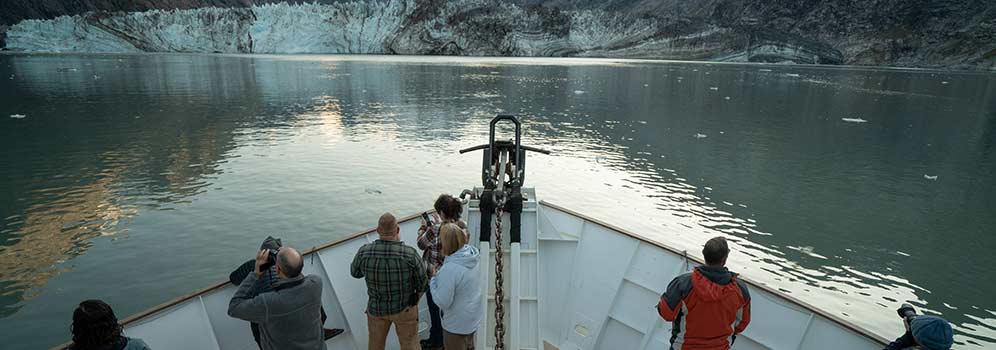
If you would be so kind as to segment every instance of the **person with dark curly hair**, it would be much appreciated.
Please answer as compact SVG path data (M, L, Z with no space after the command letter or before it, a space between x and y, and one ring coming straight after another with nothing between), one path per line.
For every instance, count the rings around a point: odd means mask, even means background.
M71 328L73 344L68 347L69 350L150 350L149 346L141 339L124 337L122 333L122 328L110 306L101 300L85 300L78 305L73 314L73 320Z
M444 259L441 242L439 238L439 229L442 225L450 223L454 224L461 229L468 241L469 235L466 224L460 219L463 209L461 200L448 194L443 194L438 197L433 206L436 212L433 216L433 222L423 222L418 232L417 244L423 251L422 259L427 269L427 273L430 278L441 268ZM431 322L429 338L421 342L422 349L437 349L443 347L444 337L440 310L433 298L433 294L430 290L426 295L429 309Z

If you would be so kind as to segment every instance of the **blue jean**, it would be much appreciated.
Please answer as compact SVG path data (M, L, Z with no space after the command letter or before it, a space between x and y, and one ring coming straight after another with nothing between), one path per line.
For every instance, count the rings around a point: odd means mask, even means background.
M443 345L443 330L441 324L441 311L438 306L434 303L431 291L427 291L426 293L431 322L430 333L428 340L432 345Z

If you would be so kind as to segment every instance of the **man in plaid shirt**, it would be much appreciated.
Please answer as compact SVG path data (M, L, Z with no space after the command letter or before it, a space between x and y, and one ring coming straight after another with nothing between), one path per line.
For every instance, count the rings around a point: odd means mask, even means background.
M369 297L367 309L369 350L384 350L387 334L394 323L402 350L420 350L418 331L418 302L423 292L428 289L428 279L425 267L415 248L405 245L400 239L400 229L396 219L391 213L385 213L380 217L377 229L379 239L360 248L351 265L351 275L355 278L365 278Z

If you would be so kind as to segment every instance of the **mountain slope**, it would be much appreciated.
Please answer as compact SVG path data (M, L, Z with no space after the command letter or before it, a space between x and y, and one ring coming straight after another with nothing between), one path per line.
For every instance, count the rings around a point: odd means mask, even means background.
M235 0L97 1L37 0L0 3L0 44L11 50L51 52L140 52L311 53L426 54L512 56L564 56L877 65L960 68L996 68L996 1L910 0L821 0L613 0L605 1L383 0L325 1L312 3Z

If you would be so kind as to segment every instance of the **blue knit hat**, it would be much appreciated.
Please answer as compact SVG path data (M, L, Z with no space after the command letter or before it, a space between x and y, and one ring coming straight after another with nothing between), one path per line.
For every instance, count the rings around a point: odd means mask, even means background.
M927 349L932 350L949 350L953 342L951 325L945 320L935 316L924 315L914 318L910 324L912 334L918 343Z

